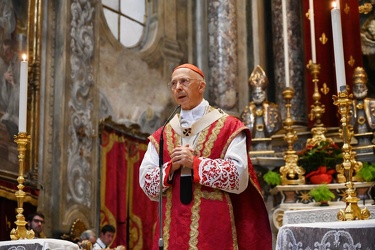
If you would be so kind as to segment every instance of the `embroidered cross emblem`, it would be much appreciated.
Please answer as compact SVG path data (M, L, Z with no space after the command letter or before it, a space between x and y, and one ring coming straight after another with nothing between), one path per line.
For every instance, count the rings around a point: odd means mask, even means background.
M190 135L192 131L192 129L190 128L186 128L183 130L183 134L186 136L190 136Z

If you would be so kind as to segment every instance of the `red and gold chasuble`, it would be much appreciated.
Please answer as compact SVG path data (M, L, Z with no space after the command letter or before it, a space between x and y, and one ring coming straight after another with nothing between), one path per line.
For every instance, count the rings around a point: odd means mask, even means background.
M164 249L176 250L183 249L259 249L265 250L272 249L272 236L269 223L268 216L255 173L249 158L249 184L246 190L240 194L232 194L224 191L199 184L200 178L194 169L193 198L192 202L186 206L180 202L180 171L175 172L172 182L167 182L168 171L164 179L164 183L171 186L163 193L163 229ZM242 131L246 131L248 150L250 145L250 131L237 119L226 114L218 120L200 132L196 140L195 152L197 156L194 161L194 167L198 169L200 161L198 157L211 158L211 159L224 158L227 149L234 138ZM163 155L165 162L170 161L170 152L181 143L181 139L168 123L164 131L164 151ZM158 151L161 128L149 138ZM158 249L159 232L157 224L154 239L154 249Z

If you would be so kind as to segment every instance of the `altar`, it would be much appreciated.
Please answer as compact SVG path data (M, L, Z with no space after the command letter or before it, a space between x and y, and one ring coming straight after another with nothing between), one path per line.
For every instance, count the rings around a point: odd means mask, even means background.
M79 249L78 245L72 242L64 240L56 239L49 239L51 238L44 239L38 238L40 239L34 239L16 240L4 241L0 241L0 250L14 250L18 249L27 250L48 250L52 249L61 250L77 250Z
M309 194L309 191L320 185L305 184L307 185L280 185L275 187L271 192L274 197L274 207L272 217L273 226L278 229L283 225L293 223L321 222L326 221L337 221L337 214L339 210L345 208L345 202L341 199L343 199L346 188L344 183L333 183L328 185L330 191L334 193L335 197L332 201L329 202L329 206L322 206L317 202L315 202ZM375 219L375 212L374 201L371 196L371 191L374 185L374 182L355 182L354 186L356 190L358 198L360 198L358 204L361 208L365 206L369 209L371 215L369 219Z
M333 250L344 249L369 249L367 250L375 249L375 238L371 236L375 235L375 220L371 219L372 220L364 220L332 222L326 223L328 222L292 224L285 225L280 228L277 238L276 245L276 250L299 249L299 250L322 249L329 249Z

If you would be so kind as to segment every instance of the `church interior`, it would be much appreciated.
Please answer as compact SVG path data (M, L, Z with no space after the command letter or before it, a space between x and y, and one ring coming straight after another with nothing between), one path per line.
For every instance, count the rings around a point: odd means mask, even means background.
M262 188L263 197L267 208L275 247L278 234L283 225L311 221L312 215L333 222L341 221L374 219L375 144L375 0L211 0L207 1L191 0L0 0L0 7L0 89L0 241L9 241L17 221L36 211L40 211L45 215L44 234L49 238L75 241L83 229L92 229L98 233L102 225L109 224L116 226L116 234L112 246L124 245L126 249L150 249L158 213L158 203L148 199L139 186L139 167L147 148L148 136L164 124L176 107L167 85L176 66L185 63L194 64L204 72L206 85L205 99L212 105L240 119L251 131L252 143L249 155ZM311 192L320 186L327 186L333 196L326 207Z

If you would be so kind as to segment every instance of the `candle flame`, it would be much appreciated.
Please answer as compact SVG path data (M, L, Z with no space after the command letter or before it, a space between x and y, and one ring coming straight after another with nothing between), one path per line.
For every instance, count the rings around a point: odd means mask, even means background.
M335 0L333 3L332 1L332 7L335 8L337 7L336 4Z
M22 61L26 61L27 57L26 54L22 54Z

